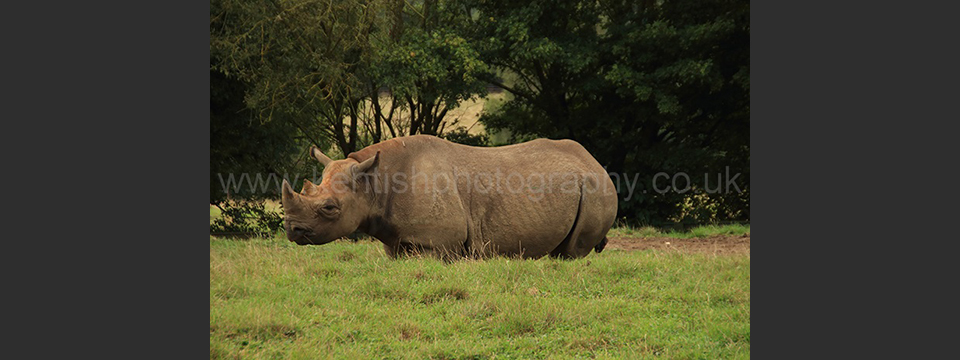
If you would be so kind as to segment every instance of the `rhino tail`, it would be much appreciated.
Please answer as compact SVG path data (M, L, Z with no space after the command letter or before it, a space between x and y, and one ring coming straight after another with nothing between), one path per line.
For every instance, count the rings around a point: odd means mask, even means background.
M595 246L594 249L596 252L597 253L601 253L605 247L608 241L607 237L605 235L604 237L600 242L600 243Z

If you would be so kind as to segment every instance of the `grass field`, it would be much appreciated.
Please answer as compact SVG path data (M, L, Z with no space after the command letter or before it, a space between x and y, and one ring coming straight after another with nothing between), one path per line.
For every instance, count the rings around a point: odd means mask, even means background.
M552 358L667 358L690 359L750 358L750 254L722 255L653 250L635 251L608 250L577 260L524 260L499 258L448 263L428 258L388 259L377 241L337 242L321 246L298 246L283 239L228 240L210 239L210 358L404 358L421 359ZM697 230L707 235L733 231L729 227Z

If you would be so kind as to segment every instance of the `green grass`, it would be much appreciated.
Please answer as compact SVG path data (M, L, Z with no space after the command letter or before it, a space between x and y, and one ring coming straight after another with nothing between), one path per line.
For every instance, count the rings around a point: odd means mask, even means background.
M438 359L537 358L750 358L750 255L723 256L649 251L627 252L611 250L576 260L524 260L499 258L448 263L428 258L388 259L377 241L337 242L321 246L297 246L283 239L223 240L210 238L210 358L434 358Z
M681 239L698 238L721 235L749 235L750 231L750 224L730 224L728 225L711 225L699 226L680 231L676 230L662 230L649 226L639 227L635 227L620 225L611 229L607 236L636 237L644 238L649 237L665 237Z
M210 223L212 224L214 220L220 218L222 215L222 211L218 208L216 206L210 205Z

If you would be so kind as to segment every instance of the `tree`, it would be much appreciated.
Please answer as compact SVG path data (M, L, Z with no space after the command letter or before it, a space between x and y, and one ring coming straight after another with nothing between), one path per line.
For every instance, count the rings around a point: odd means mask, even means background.
M246 103L263 122L280 116L298 128L303 135L317 145L329 138L346 154L387 137L417 134L439 134L447 127L446 112L465 99L482 94L485 85L477 78L485 69L478 53L454 29L466 14L449 7L448 2L431 0L411 3L401 0L368 1L360 0L279 0L263 3L252 3L234 0L218 0L211 3L211 55L212 69L249 84L246 94ZM389 107L381 102L380 89L390 89Z
M469 14L456 7L457 2L429 0L411 4L401 0L396 2L396 7L403 10L394 13L390 20L393 25L387 41L379 48L384 49L383 75L385 84L391 88L393 97L402 100L408 113L407 134L423 134L440 135L450 123L445 118L448 111L458 106L462 101L485 93L485 83L479 79L486 71L486 66L479 58L479 54L467 40L457 31L460 23L468 20Z
M249 84L245 96L247 105L261 121L267 122L279 117L297 128L300 134L318 146L330 138L347 154L360 146L358 107L369 94L361 73L371 60L370 35L376 31L375 17L378 3L359 0L279 0L264 2L251 2L232 0L211 1L211 69Z
M296 156L302 152L301 145L293 135L298 130L288 122L276 121L261 123L252 111L244 105L244 94L248 86L242 81L231 79L216 71L210 71L211 101L210 112L211 128L210 169L210 203L220 205L229 198L259 200L276 196L268 186L264 192L262 186L232 186L244 172L249 176L303 172L297 168Z
M273 0L264 2L217 0L211 2L211 101L212 133L211 166L232 171L295 169L308 145L339 148L344 155L385 138L424 133L485 145L490 140L460 132L443 135L458 125L444 115L465 100L485 93L484 83L496 84L510 92L513 99L481 119L488 129L511 135L514 142L540 137L573 139L584 145L608 170L639 184L632 198L621 201L620 215L639 222L749 220L749 4L745 1L706 0L624 1L549 0L523 3L495 0ZM650 186L658 172L690 174L692 181L707 173L710 184L695 181L692 192L658 192ZM742 192L696 194L717 187L715 176L728 170L740 174L737 185Z
M647 186L629 201L621 200L620 215L639 222L652 223L682 219L687 215L682 205L693 194L673 192L657 193L650 186L656 173L715 174L729 167L742 174L740 186L744 193L700 194L718 205L710 220L749 220L749 4L744 1L550 1L523 3L477 0L468 4L478 12L467 29L481 51L481 58L515 81L498 84L516 96L514 101L503 106L500 112L481 118L488 128L510 130L518 140L532 137L571 138L583 144L610 171L625 176L639 175L638 181ZM704 190L707 184L699 184L695 190Z

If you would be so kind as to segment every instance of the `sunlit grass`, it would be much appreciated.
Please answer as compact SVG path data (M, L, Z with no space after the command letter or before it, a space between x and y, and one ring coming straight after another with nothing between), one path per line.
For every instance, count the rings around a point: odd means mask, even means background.
M297 246L283 239L223 240L210 238L210 349L212 358L572 358L631 358L661 356L669 358L749 358L750 345L750 255L724 256L647 251L631 252L609 250L577 260L522 260L506 258L444 262L430 258L389 259L376 241L336 242L322 246Z

